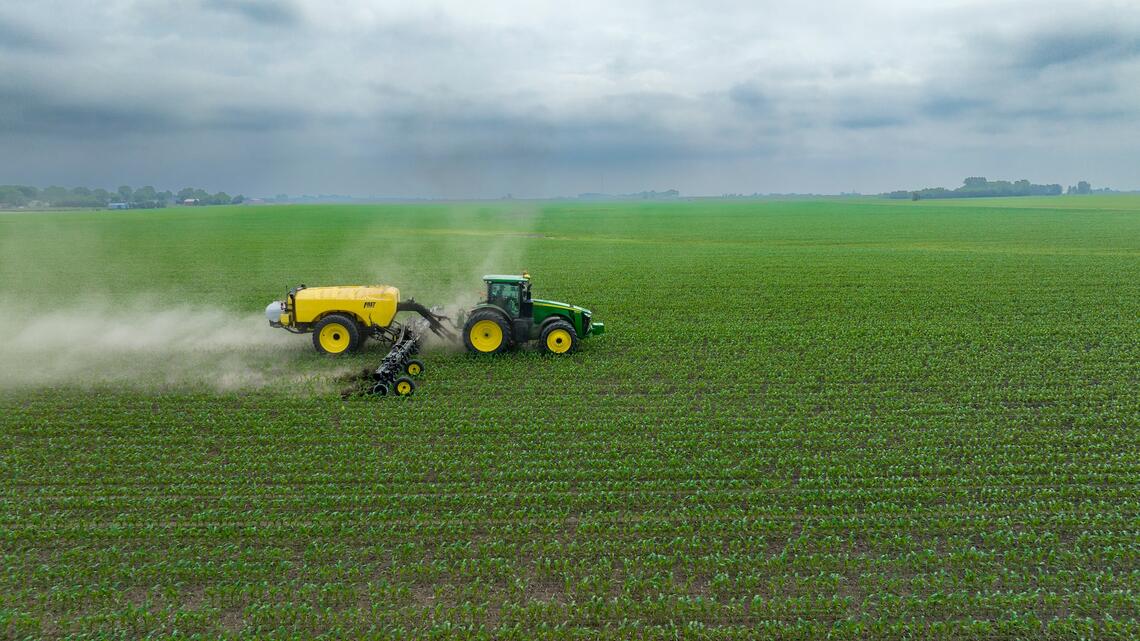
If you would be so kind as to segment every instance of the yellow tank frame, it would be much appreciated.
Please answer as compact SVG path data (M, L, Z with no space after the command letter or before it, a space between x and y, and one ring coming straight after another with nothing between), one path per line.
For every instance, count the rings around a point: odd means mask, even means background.
M393 322L399 302L399 290L390 286L334 286L325 287L300 288L290 294L280 321L283 326L303 330L330 314L343 314L353 318L364 327L375 327L386 328Z

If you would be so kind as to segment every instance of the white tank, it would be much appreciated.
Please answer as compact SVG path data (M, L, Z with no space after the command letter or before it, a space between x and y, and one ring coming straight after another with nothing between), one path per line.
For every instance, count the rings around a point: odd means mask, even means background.
M267 306L265 310L265 314L270 323L280 323L280 318L285 309L285 304L280 301L274 301Z

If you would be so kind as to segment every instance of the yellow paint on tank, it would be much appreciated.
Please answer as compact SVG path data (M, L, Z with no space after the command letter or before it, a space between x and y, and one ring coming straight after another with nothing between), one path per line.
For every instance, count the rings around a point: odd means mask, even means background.
M391 323L396 313L399 300L399 292L396 287L382 286L352 286L314 287L302 289L295 293L292 323L313 323L328 314L338 312L354 316L364 325L386 327Z

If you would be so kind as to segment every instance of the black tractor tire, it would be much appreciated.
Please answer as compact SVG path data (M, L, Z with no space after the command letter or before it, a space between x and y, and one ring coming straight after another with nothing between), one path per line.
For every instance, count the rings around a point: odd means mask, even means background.
M510 349L513 343L510 325L505 317L501 313L488 309L480 309L471 314L464 326L463 335L464 344L468 352L476 354L495 354L502 353ZM498 345L494 344L495 332L488 326L480 323L493 323L498 329L500 339ZM477 333L473 341L473 332Z
M351 353L357 349L362 341L357 322L349 317L338 314L332 314L323 318L313 328L313 343L315 348L319 353L336 356Z
M411 378L404 376L396 379L391 387L391 393L397 396L410 396L414 394L416 386L415 383Z
M560 320L549 323L543 328L540 339L540 344L543 350L552 355L559 356L571 353L578 348L579 342L575 329L568 321Z
M415 378L421 376L425 369L423 361L414 358L407 363L404 369L405 373L410 377Z
M384 383L377 382L372 386L371 391L372 394L380 396L384 396L388 395L389 391L389 386Z

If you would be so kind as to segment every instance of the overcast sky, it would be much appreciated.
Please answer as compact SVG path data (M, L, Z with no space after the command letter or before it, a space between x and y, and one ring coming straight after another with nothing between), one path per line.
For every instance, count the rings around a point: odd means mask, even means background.
M967 175L1124 188L1140 188L1140 2L739 1L407 2L304 0L37 1L0 4L0 183L177 188L190 185L250 195L337 193L359 195L453 197L546 196L677 188L684 194L862 191L957 185Z

